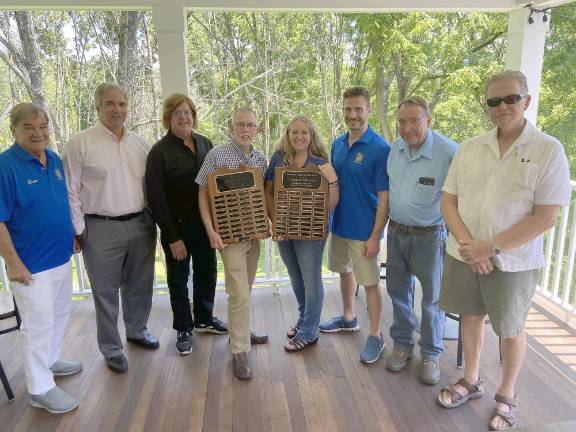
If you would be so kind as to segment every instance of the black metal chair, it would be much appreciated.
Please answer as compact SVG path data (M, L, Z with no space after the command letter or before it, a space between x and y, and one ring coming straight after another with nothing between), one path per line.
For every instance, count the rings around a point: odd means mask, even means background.
M16 319L16 324L12 326L5 329L0 330L0 335L15 331L20 329L21 322L21 318L16 304L12 296L13 310L0 314L0 321L10 319ZM0 380L1 380L9 402L14 400L14 394L12 390L0 360Z

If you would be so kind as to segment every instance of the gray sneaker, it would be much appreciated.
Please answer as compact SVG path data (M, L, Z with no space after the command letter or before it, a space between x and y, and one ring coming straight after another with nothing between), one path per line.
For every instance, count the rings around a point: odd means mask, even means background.
M30 404L35 407L44 409L51 413L57 414L66 413L73 410L78 407L79 404L78 399L56 386L46 393L41 395L30 395Z
M76 374L82 370L82 364L76 361L72 361L58 360L50 367L50 369L55 377L62 376L66 376Z
M434 385L440 381L440 368L439 361L434 359L423 357L422 361L420 373L420 377L422 382L428 385Z
M370 364L376 362L380 356L380 355L383 350L385 345L384 340L382 334L379 336L370 336L368 337L364 348L360 355L360 360L365 363Z
M346 331L358 331L360 327L359 326L356 318L349 321L345 320L342 316L338 316L331 319L321 323L319 326L320 331L327 333L332 333Z
M388 371L394 372L398 372L402 370L405 366L407 361L412 357L412 353L396 349L394 349L390 355L388 355L386 362L386 367Z

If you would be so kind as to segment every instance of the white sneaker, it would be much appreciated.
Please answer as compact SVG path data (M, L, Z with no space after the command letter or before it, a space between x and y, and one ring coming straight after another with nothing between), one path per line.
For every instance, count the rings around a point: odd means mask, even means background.
M57 414L66 413L73 410L79 406L78 400L73 396L56 386L46 393L41 395L30 395L30 404L35 407L44 409L51 413Z
M66 376L76 374L82 370L82 363L74 361L57 360L50 368L54 376L58 377L59 376Z

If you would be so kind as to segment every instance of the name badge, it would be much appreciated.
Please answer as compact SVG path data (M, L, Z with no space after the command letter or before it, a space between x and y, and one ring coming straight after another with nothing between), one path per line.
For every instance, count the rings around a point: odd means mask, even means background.
M423 185L432 186L435 184L435 179L433 178L425 177L421 177L418 179L418 183Z

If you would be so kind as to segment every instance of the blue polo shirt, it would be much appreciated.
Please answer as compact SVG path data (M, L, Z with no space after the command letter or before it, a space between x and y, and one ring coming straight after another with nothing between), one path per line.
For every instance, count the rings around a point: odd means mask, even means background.
M429 226L443 224L443 220L440 209L440 204L442 189L448 170L457 148L457 143L429 128L425 141L418 151L412 155L409 147L402 138L396 139L392 144L387 166L390 185L389 195L390 209L390 219L398 223L409 226Z
M273 181L275 177L275 167L281 167L286 166L282 152L276 151L272 156L269 163L268 167L264 175L264 179L268 181ZM310 155L306 161L306 165L311 164L318 166L327 163L324 159L320 158Z
M47 164L44 168L38 160L16 143L0 154L0 222L5 223L15 248L20 258L31 273L36 273L56 267L68 262L73 252L73 231L64 172L60 158L52 150L45 149Z
M331 152L331 160L339 179L339 203L333 211L330 220L330 232L344 238L364 241L369 238L373 230L378 202L378 192L388 191L389 184L386 167L390 147L385 140L368 127L368 131L350 147L348 143L349 133L345 133L334 141Z

